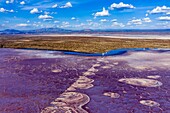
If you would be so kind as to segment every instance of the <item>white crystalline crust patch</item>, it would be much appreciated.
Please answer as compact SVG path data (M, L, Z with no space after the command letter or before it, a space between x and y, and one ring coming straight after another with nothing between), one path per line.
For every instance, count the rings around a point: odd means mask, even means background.
M117 80L120 82L126 83L132 85L138 86L149 87L157 87L162 85L163 84L159 81L150 79L138 78L124 78Z
M56 70L52 70L52 72L57 73L62 72L62 70L58 69L54 69Z
M155 106L156 107L160 106L160 104L154 101L150 100L141 100L140 103L147 106L154 107Z
M15 49L16 52L19 52L19 55L29 56L30 57L45 58L60 58L69 57L65 55L60 55L61 52L57 51L50 51L36 50L37 51L33 50L26 50L22 49L24 50L20 49Z
M147 77L147 78L156 79L160 78L160 76L158 75L150 75L148 76Z
M109 57L109 60L118 61L123 61L127 62L127 64L131 67L139 70L152 69L157 68L161 68L166 69L170 67L170 52L164 52L160 53L156 52L149 52L145 51L141 52L134 51L136 52L129 52L129 55L123 56L119 56Z
M112 67L110 66L103 66L100 68L106 69L110 69Z
M111 92L106 92L102 94L105 96L107 96L113 98L119 98L121 96L117 93Z

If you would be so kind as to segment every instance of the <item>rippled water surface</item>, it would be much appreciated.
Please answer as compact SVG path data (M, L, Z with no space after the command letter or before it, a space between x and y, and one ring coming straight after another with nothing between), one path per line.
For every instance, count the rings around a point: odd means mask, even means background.
M170 113L170 89L169 91L170 83L170 49L122 49L114 51L110 51L102 54L90 54L56 51L29 50L19 49L0 49L0 112L5 113L22 113L20 112L29 113L48 113L52 112L57 113L62 113L70 111L72 113L114 113L146 113L150 112L157 113Z

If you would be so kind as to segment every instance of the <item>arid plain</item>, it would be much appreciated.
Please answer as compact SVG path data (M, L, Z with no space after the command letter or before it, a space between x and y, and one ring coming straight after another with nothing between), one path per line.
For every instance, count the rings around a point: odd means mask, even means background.
M9 36L5 35L6 36L0 36L0 47L3 48L32 48L37 49L56 50L64 50L69 51L86 52L94 53L98 52L101 53L106 52L110 50L124 48L170 48L170 39L167 38L167 39L163 36L153 39L153 37L158 37L156 36L146 36L148 35L141 37L144 39L140 39L142 38L136 36L130 37L126 37L120 38L120 36L114 36L113 39L110 35L110 38L103 36L98 37L98 36L86 36L77 35L79 36L65 35L32 35L13 35Z

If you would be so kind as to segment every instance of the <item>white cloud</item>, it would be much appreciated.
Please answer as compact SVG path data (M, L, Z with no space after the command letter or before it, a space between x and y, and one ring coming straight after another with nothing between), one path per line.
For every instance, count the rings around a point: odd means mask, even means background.
M25 4L25 1L21 1L20 4L23 5Z
M35 24L31 24L35 27L39 27L39 25L34 23Z
M6 3L7 4L13 3L15 1L13 0L7 0Z
M57 14L57 12L52 12L49 14Z
M88 28L93 28L91 27L95 28L98 28L102 25L100 24L102 23L89 21L88 22L87 24Z
M149 23L153 21L148 17L144 18L142 20L147 23Z
M55 20L54 23L59 23L61 21Z
M117 22L117 19L112 19L111 22Z
M114 22L113 21L112 26L124 27L126 26L122 23Z
M38 9L37 8L33 8L30 12L31 14L35 14L40 13Z
M59 27L63 28L70 27L70 23L66 21L62 22L62 25Z
M0 8L0 12L4 13L2 12L8 12L13 13L15 11L13 10L9 10L2 8Z
M161 23L156 23L156 25L162 25L160 26L165 25L166 25L170 22L165 22Z
M10 2L11 1L6 1L6 4L9 4Z
M143 23L149 23L153 21L148 17L146 17L142 19L135 19L135 18L130 21L128 21L127 25L141 25Z
M170 15L170 12L165 13L168 15Z
M22 23L20 24L15 25L18 27L28 27L29 25L30 24Z
M71 8L72 6L71 2L67 2L65 5L60 7L61 8Z
M53 19L53 17L48 15L41 15L37 18L42 19Z
M9 23L9 21L4 21L5 23Z
M132 23L138 25L142 24L142 20L140 19L135 19L131 21Z
M15 0L10 0L10 3L13 3L14 1Z
M6 25L7 24L2 24L1 23L0 28L3 27L3 29Z
M12 13L13 12L15 11L13 10L7 10L7 11Z
M130 21L126 24L129 25L133 24L137 25L141 25L142 24L142 20L140 19L134 19Z
M93 27L97 28L101 26L101 24L93 22L92 25Z
M92 22L92 20L88 19L90 20L85 20L88 22Z
M115 3L111 4L112 5L108 8L112 10L117 9L131 9L136 8L131 4L125 4L122 2L121 2L118 4Z
M46 15L50 14L50 12L45 11L44 14Z
M55 4L51 7L53 8L57 8L58 4Z
M7 9L1 8L0 7L0 12L5 12L6 10Z
M147 11L151 14L157 14L162 13L166 13L170 12L170 7L165 6L159 7L161 6L157 6L157 7L150 11Z
M63 21L65 22L62 22L63 25L69 25L69 22Z
M89 26L93 25L94 22L90 21L92 22L88 22L88 25L91 25Z
M170 16L162 16L158 18L158 20L163 21L170 21Z
M80 28L81 26L81 28L85 26L85 24L83 23L79 23L81 24L75 25L72 27Z
M96 12L95 14L91 14L94 15L95 17L100 16L109 16L110 15L108 10L106 10L103 6L103 10L100 12Z
M163 21L165 22L157 23L156 22L156 26L158 26L162 28L164 27L165 28L170 28L170 23L167 21Z
M157 26L164 27L162 26L166 27L164 26L169 26L170 28L170 23L166 21L160 23L156 23Z
M109 20L103 19L101 19L100 22L107 22Z
M72 17L71 20L76 20L76 18L74 17Z
M72 17L71 20L79 21L78 20L78 18Z

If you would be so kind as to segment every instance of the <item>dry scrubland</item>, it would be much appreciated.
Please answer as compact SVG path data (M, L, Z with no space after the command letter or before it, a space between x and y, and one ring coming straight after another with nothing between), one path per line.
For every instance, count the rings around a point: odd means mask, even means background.
M121 48L170 48L170 40L156 39L119 39L119 37L115 38L90 37L72 36L24 36L17 35L13 36L0 36L0 47L3 48L34 48L38 49L57 50L67 50L71 51L88 52L92 53L99 52L105 52L109 50Z

